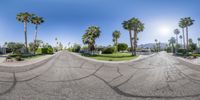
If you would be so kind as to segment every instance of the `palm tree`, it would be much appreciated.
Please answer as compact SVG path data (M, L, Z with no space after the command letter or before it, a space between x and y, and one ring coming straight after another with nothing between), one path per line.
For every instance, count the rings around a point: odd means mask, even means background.
M132 36L132 28L133 30L132 25L129 20L128 21L124 21L122 24L124 29L129 31L130 44L131 48L132 55L134 55L133 50Z
M194 22L195 21L190 18L192 17L185 17L187 18L183 18L184 24L185 22L186 34L186 40L187 50L189 50L189 42L188 31L188 27L192 25L193 25Z
M181 47L183 45L182 38L183 40L183 36L181 35L180 34L179 38L181 42Z
M32 24L36 25L35 26L35 34L34 43L36 46L37 42L36 44L37 39L38 29L38 25L42 24L44 21L42 17L34 16L34 18L33 16L31 20ZM34 53L35 55L35 50Z
M176 29L175 28L174 33L176 36L176 44L178 44L178 36L180 32L179 29Z
M121 35L120 31L115 30L112 35L113 37L114 47L115 45L117 49L118 41L119 37L120 39L120 33Z
M200 38L196 39L198 40L198 44L200 48Z
M127 30L129 30L130 37L130 41L132 45L132 35L131 31L135 32L134 33L134 47L135 48L131 47L132 51L132 55L137 55L136 54L136 52L138 37L137 36L140 31L141 33L144 29L144 25L139 19L132 17L134 18L129 19L131 20L125 21L121 24L123 24L123 28ZM133 53L134 50L134 54Z
M27 22L28 24L31 20L31 19L34 15L35 14L31 14L27 12L23 13L21 13L17 14L17 15L16 19L20 22L24 23L24 28L25 42L26 52L28 52L28 48L27 37Z
M155 38L156 50L158 53L158 45L157 44L158 40L156 39Z
M95 26L89 26L91 27L87 27L89 28L87 29L85 34L82 36L82 40L84 44L88 44L88 49L89 47L90 51L93 51L95 48L94 44L95 46L95 39L99 37L101 32L99 27Z
M186 49L185 44L185 31L184 33L185 29L184 31L185 27L185 23L182 17L181 20L179 22L179 27L182 28L182 33L183 41L183 45L184 49Z
M173 37L171 37L169 41L169 45L170 43L172 45L173 53L175 53L175 49L174 44L176 43L176 39Z

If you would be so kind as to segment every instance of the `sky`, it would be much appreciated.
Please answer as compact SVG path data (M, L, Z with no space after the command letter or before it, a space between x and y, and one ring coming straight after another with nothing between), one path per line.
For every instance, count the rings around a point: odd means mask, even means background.
M173 32L174 29L179 28L178 25L180 18L186 17L190 17L195 20L194 25L189 28L189 37L193 39L194 42L197 42L197 37L200 37L200 0L0 0L0 45L2 45L6 42L11 42L11 41L24 43L23 23L18 22L16 19L16 15L21 12L26 12L33 13L44 18L45 22L39 26L38 38L54 46L55 44L55 38L57 37L60 42L66 46L67 46L68 42L82 44L81 38L87 28L92 25L99 26L101 30L101 35L96 41L96 45L108 45L113 44L112 39L112 33L114 30L118 30L121 32L121 36L118 42L129 44L129 35L128 31L124 30L122 26L122 22L129 19L133 17L139 18L143 22L145 26L145 31L138 33L139 40L139 44L154 43L154 39L158 39L158 41L167 43L170 37L175 36ZM34 35L34 25L28 23L28 42L32 42Z

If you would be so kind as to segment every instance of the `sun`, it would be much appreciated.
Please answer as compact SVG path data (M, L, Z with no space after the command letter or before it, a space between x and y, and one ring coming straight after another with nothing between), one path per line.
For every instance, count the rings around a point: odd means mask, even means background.
M159 34L166 35L170 34L170 28L167 26L160 26L159 30Z

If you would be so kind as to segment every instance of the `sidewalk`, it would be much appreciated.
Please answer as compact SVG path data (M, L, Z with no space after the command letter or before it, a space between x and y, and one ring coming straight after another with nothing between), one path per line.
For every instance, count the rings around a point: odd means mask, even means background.
M4 55L0 55L0 64L4 62L5 61L8 54Z
M195 59L188 59L180 57L176 57L186 62L197 65L200 65L200 57L199 57Z

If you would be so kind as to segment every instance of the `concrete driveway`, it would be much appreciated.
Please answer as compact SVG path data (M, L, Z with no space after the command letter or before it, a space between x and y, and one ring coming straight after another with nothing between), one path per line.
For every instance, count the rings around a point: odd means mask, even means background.
M0 100L200 100L200 66L187 63L176 58L164 52L159 53L153 56L135 61L124 63L109 63L95 62L81 58L67 52L63 52L58 54L48 62L32 70L25 71L21 72L1 71L0 69Z

